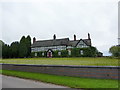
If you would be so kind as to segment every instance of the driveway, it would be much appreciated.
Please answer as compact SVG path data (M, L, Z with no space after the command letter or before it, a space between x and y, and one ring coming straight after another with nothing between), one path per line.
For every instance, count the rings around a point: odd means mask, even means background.
M16 77L6 76L2 75L2 88L69 88L67 87L62 86L51 84L45 83L32 80L18 78Z

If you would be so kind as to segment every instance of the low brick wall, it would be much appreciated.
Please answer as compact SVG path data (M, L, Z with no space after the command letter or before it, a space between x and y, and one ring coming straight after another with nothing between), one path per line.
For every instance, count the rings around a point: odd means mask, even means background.
M59 75L70 76L83 77L94 78L109 79L118 79L118 71L120 68L120 67L114 66L73 66L57 65L31 65L15 64L0 64L2 65L2 69L9 70L25 71L30 72L44 73L49 74Z

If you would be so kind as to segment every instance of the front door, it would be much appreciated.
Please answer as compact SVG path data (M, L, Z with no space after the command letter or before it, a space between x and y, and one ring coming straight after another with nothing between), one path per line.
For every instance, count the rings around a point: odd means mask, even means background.
M48 52L48 57L52 57L52 53L50 52Z
M48 50L47 55L47 57L51 58L52 56L52 51L50 50Z

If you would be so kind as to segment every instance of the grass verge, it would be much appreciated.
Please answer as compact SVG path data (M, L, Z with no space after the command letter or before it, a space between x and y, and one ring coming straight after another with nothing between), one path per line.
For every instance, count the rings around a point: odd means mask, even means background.
M38 73L24 72L19 71L7 70L0 70L0 74L1 73L4 75L8 75L22 78L31 79L40 81L45 82L56 84L66 86L73 88L118 88L118 80L105 79L101 79L87 78L74 77L64 76L53 75L45 74Z
M16 64L32 64L47 65L83 65L98 66L118 66L118 59L112 58L107 58L103 57L99 58L94 58L90 57L92 58L88 57L90 58L86 57L81 57L75 58L71 57L73 58L23 58L19 59L21 58L13 59L2 59L0 62L1 63Z

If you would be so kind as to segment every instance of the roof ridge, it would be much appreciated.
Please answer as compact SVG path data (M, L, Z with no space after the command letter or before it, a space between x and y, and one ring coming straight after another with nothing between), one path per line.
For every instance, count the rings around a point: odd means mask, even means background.
M44 41L53 41L54 39L51 39L47 40L38 40L35 42ZM64 39L62 40L66 39L70 39L68 38L62 38L60 39L55 39L56 40L61 40Z

